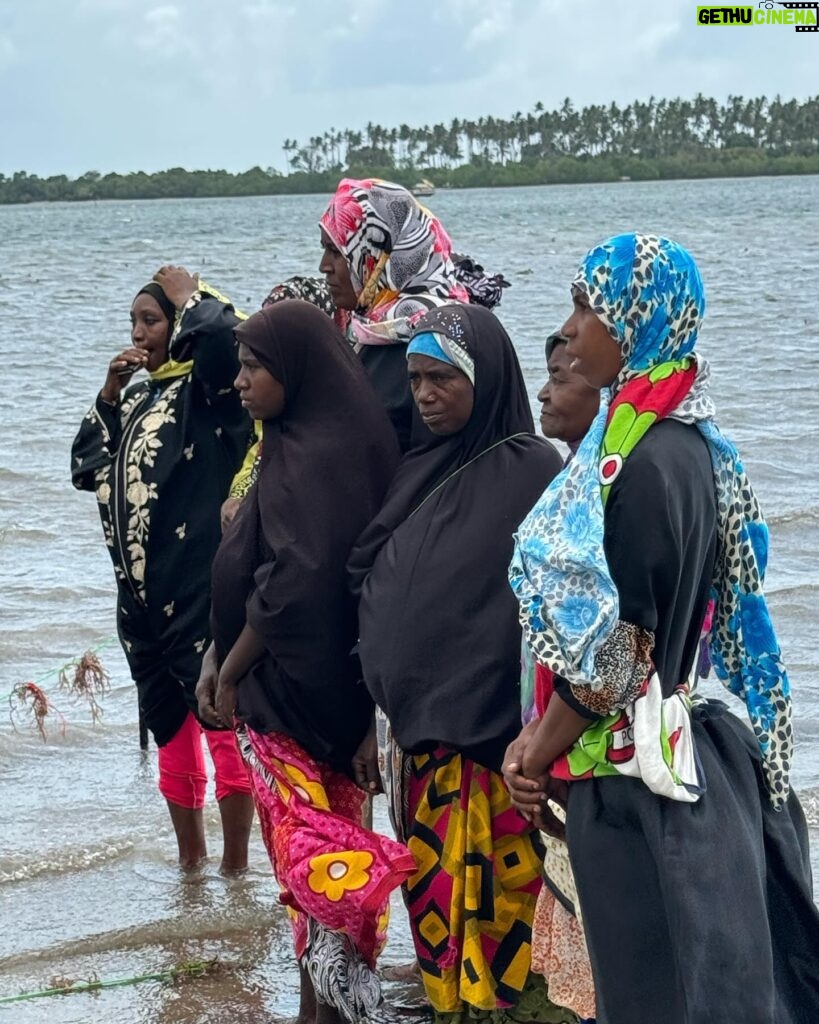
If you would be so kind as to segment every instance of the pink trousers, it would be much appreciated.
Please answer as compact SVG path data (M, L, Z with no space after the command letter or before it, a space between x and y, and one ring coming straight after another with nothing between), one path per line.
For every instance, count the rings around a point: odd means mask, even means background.
M193 714L189 712L181 727L168 744L159 748L158 754L159 774L159 790L167 800L186 808L200 809L204 806L207 781L207 774L202 739L204 733L214 765L217 802L232 794L250 794L251 788L247 770L238 748L233 730L217 731L203 729Z

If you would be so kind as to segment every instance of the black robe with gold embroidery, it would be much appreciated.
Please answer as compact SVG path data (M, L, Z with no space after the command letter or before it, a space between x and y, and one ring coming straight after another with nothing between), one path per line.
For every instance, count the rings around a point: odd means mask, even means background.
M231 306L211 296L197 294L184 312L171 344L170 358L193 361L193 368L184 376L140 382L128 388L116 407L97 399L85 417L72 447L72 481L79 490L95 490L106 542L113 561L118 588L118 632L137 686L141 712L160 747L174 737L190 709L196 711L194 692L203 653L209 642L210 566L220 539L220 507L247 448L252 426L233 385L238 368L232 329L239 322Z

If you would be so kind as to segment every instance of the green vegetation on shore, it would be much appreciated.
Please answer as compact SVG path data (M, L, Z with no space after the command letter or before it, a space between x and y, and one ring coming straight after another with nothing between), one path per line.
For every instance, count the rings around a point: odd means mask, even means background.
M101 174L93 170L74 180L62 175L43 178L17 171L10 178L0 174L0 204L66 200L213 197L296 194L333 191L341 175L386 177L411 187L422 176L440 187L506 186L590 182L819 173L819 96L804 101L730 96L725 104L698 94L694 99L650 100L621 107L614 103L575 110L568 98L558 110L548 111L539 102L529 114L517 113L509 119L453 120L449 125L385 128L370 122L364 131L331 130L304 143L286 139L283 146L290 173L256 167L236 175L223 170L187 171L179 167L156 173Z

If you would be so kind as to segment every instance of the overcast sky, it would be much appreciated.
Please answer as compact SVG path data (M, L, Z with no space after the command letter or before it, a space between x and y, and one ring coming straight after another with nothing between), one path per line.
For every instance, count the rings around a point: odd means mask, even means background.
M431 0L429 4L389 0L0 0L0 172L78 175L88 170L153 171L173 166L243 170L255 165L285 167L281 144L289 136L302 140L331 128L362 128L370 119L387 127L530 111L538 100L553 108L569 95L576 105L703 93L724 100L729 93L805 98L819 92L819 34L798 34L791 26L697 27L696 0L621 0L617 3L579 3L569 0Z

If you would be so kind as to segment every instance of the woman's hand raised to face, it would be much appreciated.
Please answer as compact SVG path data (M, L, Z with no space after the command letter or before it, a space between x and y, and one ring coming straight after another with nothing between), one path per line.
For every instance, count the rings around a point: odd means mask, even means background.
M163 265L154 275L153 279L162 289L169 300L173 303L177 310L182 309L199 286L199 273L191 275L184 267L169 265Z
M113 405L118 401L123 387L128 383L133 373L142 368L146 365L148 358L146 353L132 346L113 358L109 366L105 382L101 391L101 396L104 401Z

